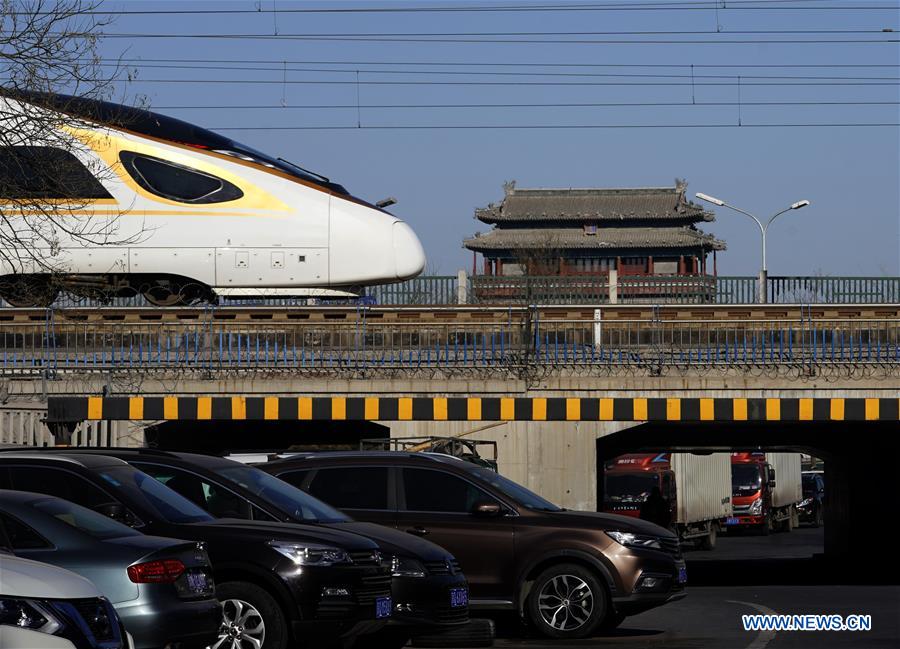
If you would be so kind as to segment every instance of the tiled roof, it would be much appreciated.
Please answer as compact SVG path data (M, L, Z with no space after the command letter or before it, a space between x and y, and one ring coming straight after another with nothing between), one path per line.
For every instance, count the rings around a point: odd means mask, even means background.
M688 223L714 220L714 214L685 199L685 186L650 188L616 189L518 189L512 183L506 186L506 195L500 203L476 210L476 217L485 223L550 220L605 221L628 221L658 219Z
M594 235L585 234L582 228L535 228L495 229L485 234L464 240L464 247L478 251L520 249L621 249L644 248L682 248L702 246L708 250L725 250L725 242L716 239L712 236L690 227L634 227L606 228L601 226Z

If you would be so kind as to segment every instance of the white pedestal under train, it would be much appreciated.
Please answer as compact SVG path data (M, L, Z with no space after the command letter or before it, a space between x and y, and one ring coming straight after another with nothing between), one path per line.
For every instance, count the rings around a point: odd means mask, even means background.
M0 94L0 126L6 133L0 152L0 209L7 232L0 232L0 294L13 304L30 305L50 302L60 288L85 295L123 295L141 293L155 304L176 304L223 295L307 295L336 289L355 293L361 286L399 281L419 274L425 266L424 248L407 224L380 208L350 195L342 186L316 174L180 120L115 104L60 96L4 94Z

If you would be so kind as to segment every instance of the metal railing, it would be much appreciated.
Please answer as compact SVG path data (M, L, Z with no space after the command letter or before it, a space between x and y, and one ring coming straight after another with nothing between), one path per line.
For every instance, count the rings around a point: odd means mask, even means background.
M606 276L469 276L462 274L454 276L424 276L397 283L365 287L360 297L227 298L220 301L225 305L305 306L327 304L345 304L399 306L438 306L460 304L528 305L533 304L627 304L644 303L667 304L754 304L757 300L757 278L737 276L651 276L619 275L612 285ZM900 277L801 277L769 276L767 282L768 303L781 304L900 304ZM102 303L62 294L54 304L54 308L86 307ZM150 307L142 296L127 298L112 298L101 304L120 307ZM8 306L0 300L0 306Z
M99 371L144 376L166 371L200 372L210 376L237 371L338 374L430 370L448 372L470 369L488 369L523 374L575 368L583 369L701 367L809 367L847 365L879 365L900 368L900 323L895 319L841 319L827 318L715 320L622 319L542 320L539 309L510 310L508 322L359 321L238 321L207 318L170 322L88 322L57 318L49 311L45 322L7 322L0 327L0 375L53 378Z

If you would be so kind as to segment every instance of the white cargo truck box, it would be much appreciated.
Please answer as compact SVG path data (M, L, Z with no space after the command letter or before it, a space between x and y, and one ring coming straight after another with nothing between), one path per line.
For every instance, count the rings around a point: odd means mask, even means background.
M772 506L778 508L801 502L802 497L801 458L800 453L770 453L766 452L766 459L771 468L775 470L775 487L772 491Z
M677 497L677 524L688 524L724 518L732 515L731 463L729 453L717 453L706 455L697 455L689 453L672 453L670 463L676 481Z

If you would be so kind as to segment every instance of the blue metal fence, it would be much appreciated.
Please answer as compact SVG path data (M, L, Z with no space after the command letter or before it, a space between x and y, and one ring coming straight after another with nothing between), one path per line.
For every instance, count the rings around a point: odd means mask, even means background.
M337 304L400 306L444 306L457 304L461 294L466 296L466 304L605 304L610 302L609 282L605 276L505 277L485 276L465 277L463 291L459 291L459 278L455 276L423 276L402 282L363 288L360 297L272 297L222 298L221 304L241 306L261 305L286 307ZM752 304L757 302L758 278L734 276L624 276L617 278L617 303ZM784 304L900 304L900 277L793 277L771 276L767 283L768 302ZM90 307L101 303L64 294L53 304L54 308ZM111 298L102 305L120 307L150 307L142 296L126 298ZM0 307L9 306L0 300Z
M54 375L97 371L147 374L162 371L225 373L233 371L317 372L487 368L515 371L524 368L663 366L760 366L870 364L900 365L900 322L888 319L704 320L541 320L537 311L526 310L505 323L461 323L356 321L335 323L285 322L186 321L173 323L77 322L49 319L38 323L5 323L0 330L0 372L4 375Z

